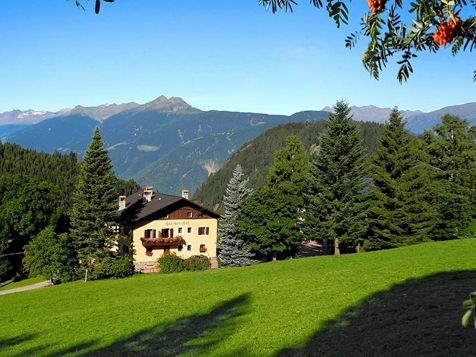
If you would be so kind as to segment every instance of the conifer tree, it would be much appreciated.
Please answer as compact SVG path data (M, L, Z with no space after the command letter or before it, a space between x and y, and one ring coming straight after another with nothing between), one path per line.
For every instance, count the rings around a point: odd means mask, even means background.
M116 179L112 170L112 165L106 149L104 147L98 127L96 127L91 141L80 163L79 179L73 197L73 206L71 212L71 236L79 257L81 267L91 272L92 268L100 266L101 261L112 254L111 249L114 243L114 232L112 228L118 217L116 186Z
M369 230L365 244L365 250L386 249L424 241L428 232L433 228L436 211L423 199L427 191L429 182L428 176L418 163L414 138L405 129L405 123L400 112L395 108L391 113L377 144L377 148L371 159L370 167L372 180L371 193L371 207L369 211Z
M475 215L474 206L476 199L475 195L476 181L476 132L474 127L470 127L468 122L455 115L445 114L441 119L441 124L435 125L431 131L425 131L423 138L426 148L426 162L432 175L431 195L428 202L438 210L437 224L431 233L431 238L435 240L453 239L460 237L462 232L469 224L471 217Z
M302 234L299 228L299 211L303 206L302 192L306 186L306 176L309 169L309 161L304 154L302 142L296 135L290 135L286 140L286 146L275 153L274 164L270 169L267 179L267 184L252 194L243 204L237 227L240 237L250 243L251 248L264 258L268 260L293 257L297 255L297 245L302 239Z
M354 251L362 244L364 235L367 229L367 194L368 188L366 162L366 153L360 133L358 124L351 119L350 108L346 102L338 101L334 107L334 113L330 114L327 130L319 136L319 150L311 156L311 168L308 191L305 196L306 200L305 211L303 215L303 231L308 238L325 241L335 248L339 247L344 251ZM335 253L340 253L336 248Z
M252 258L254 255L250 250L249 245L236 235L235 222L241 210L241 206L244 200L250 195L253 190L247 187L248 179L244 179L244 175L242 171L241 165L237 165L227 186L226 193L224 197L224 202L225 212L219 225L218 231L220 252L219 255L220 266L224 267L245 266L251 265L254 262Z

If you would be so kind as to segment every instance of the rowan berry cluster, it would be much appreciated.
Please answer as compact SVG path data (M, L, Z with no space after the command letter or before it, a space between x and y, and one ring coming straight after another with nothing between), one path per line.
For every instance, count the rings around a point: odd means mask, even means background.
M447 22L442 23L434 32L434 41L439 44L443 46L447 45L447 44L451 43L454 38L461 33L462 23L461 19L457 18L456 17L455 21L451 20Z
M371 11L371 12L376 13L377 13L385 9L385 7L387 0L366 0L368 4Z

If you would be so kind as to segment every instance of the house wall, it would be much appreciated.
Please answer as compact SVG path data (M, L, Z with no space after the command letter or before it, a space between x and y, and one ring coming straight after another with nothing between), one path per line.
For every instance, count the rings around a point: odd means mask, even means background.
M179 250L177 245L170 245L170 253L181 257L185 259L193 255L204 255L210 258L217 256L217 232L218 220L214 218L205 217L203 218L159 219L152 221L146 221L136 222L132 231L133 249L133 260L136 270L152 270L156 265L156 260L164 253L164 249L156 247L152 248L152 257L146 254L147 250L143 245L141 239L145 237L145 230L155 230L157 238L161 237L159 233L164 229L173 229L173 237L181 236L186 241L182 245L182 251ZM200 245L205 245L207 252L200 252ZM202 227L207 229L202 229L203 233L209 233L199 235L199 229Z

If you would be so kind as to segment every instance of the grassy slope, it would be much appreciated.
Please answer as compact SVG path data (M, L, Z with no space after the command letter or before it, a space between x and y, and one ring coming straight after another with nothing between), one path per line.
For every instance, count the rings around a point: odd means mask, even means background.
M465 329L460 326L462 311L461 303L475 287L476 269L475 251L476 239L430 243L398 249L354 255L318 257L271 263L250 267L168 275L152 274L135 276L129 279L94 282L78 282L0 297L0 355L5 356L37 355L42 356L82 355L139 356L292 356L315 355L338 356L401 356L405 355L460 356L476 355L476 333L472 328Z
M44 277L40 276L41 277L37 277L18 281L19 282L14 282L13 279L7 281L1 282L0 283L0 291L13 289L22 287L42 282L46 281Z

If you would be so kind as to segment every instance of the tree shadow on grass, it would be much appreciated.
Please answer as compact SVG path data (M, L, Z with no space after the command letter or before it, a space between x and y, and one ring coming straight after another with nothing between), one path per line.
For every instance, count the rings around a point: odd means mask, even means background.
M34 339L36 336L36 334L25 334L23 335L10 338L0 339L0 351L4 350L6 348L20 344L26 341Z
M306 344L300 347L284 349L277 353L276 357L293 356L413 356L439 356L443 357L466 356L476 356L476 330L471 323L466 329L460 324L463 313L462 301L469 298L469 293L476 290L476 271L458 271L438 274L419 279L411 279L384 292L377 293L357 306L348 309L338 318L328 322L310 338Z
M196 356L207 352L229 336L233 334L238 323L238 318L246 314L249 303L249 294L244 294L219 305L207 313L185 317L166 325L158 325L138 332L124 339L119 340L106 347L94 348L90 343L72 347L49 355L51 357L73 353L77 356L163 356L161 357L184 355ZM235 351L234 355L243 355L242 351Z

